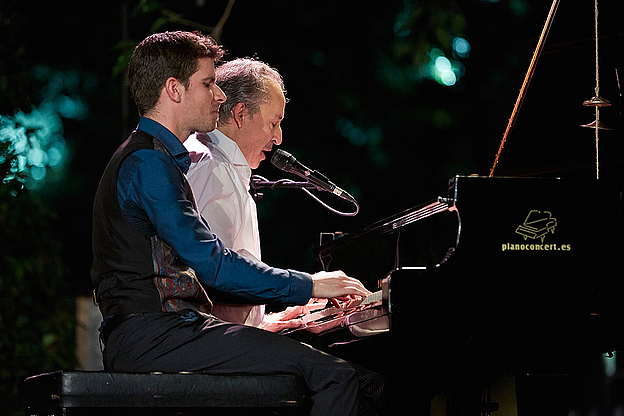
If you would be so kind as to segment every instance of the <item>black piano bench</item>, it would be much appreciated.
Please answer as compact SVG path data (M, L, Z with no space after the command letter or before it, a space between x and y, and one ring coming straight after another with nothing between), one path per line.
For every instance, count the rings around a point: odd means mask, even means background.
M168 415L275 415L297 415L308 414L310 406L309 393L303 379L294 375L282 374L240 375L219 375L199 373L150 373L146 374L112 373L97 371L58 371L33 376L24 380L25 416L114 415L144 415L155 416Z

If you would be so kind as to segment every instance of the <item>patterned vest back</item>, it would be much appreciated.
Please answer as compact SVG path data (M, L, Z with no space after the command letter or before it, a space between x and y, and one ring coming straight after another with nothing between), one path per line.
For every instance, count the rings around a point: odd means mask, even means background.
M92 238L94 258L91 272L91 276L101 313L105 317L110 315L162 311L174 311L189 309L209 313L212 305L204 289L197 278L193 269L182 262L173 249L155 235L145 235L133 227L126 219L118 203L117 180L120 166L127 156L140 149L148 149L168 153L164 146L154 137L142 131L135 131L119 148L111 159L101 179L94 201ZM184 175L180 170L181 180L189 200L193 201L192 193Z

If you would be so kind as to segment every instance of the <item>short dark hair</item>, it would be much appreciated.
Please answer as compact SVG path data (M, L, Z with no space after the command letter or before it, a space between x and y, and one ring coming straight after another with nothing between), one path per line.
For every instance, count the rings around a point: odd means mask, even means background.
M284 94L286 94L283 78L276 69L261 61L250 58L239 58L222 64L216 68L216 83L223 91L227 97L226 102L221 105L219 111L219 124L228 124L233 116L233 110L237 103L244 103L252 117L259 111L262 103L266 102L270 99L269 88L269 82L275 82Z
M130 89L140 116L152 110L158 101L163 86L168 78L173 77L188 87L190 76L198 70L198 58L212 58L217 62L224 54L223 50L211 37L203 35L199 32L174 31L153 34L144 39L135 49L130 60L128 74Z

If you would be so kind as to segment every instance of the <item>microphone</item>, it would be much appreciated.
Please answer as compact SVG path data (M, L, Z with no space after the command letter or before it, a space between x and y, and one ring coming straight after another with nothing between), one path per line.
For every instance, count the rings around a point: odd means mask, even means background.
M281 149L277 149L274 153L271 159L271 163L277 168L286 172L295 174L309 181L322 190L330 192L342 198L350 201L354 201L354 198L345 191L334 184L324 175L317 171L310 169L301 163L293 156L289 153Z

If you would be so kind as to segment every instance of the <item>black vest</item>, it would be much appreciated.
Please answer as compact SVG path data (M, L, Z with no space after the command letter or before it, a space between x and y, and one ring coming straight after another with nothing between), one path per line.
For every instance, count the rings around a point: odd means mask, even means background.
M117 184L119 168L126 157L139 149L150 149L168 153L162 144L154 137L142 131L134 131L113 155L102 177L94 200L92 240L94 258L91 272L91 276L101 313L104 317L115 314L163 311L174 311L188 308L210 313L211 304L203 288L196 277L194 270L183 264L172 249L155 235L145 235L133 227L126 219L118 203ZM184 176L180 170L181 180L184 182L188 200L192 200L192 194Z

